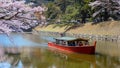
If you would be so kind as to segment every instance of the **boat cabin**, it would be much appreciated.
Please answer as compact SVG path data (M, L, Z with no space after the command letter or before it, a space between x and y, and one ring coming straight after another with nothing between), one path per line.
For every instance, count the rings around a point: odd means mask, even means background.
M55 40L55 43L58 44L66 46L80 46L89 45L89 43L87 39L78 38L70 37L61 37L59 38L55 38L56 42Z

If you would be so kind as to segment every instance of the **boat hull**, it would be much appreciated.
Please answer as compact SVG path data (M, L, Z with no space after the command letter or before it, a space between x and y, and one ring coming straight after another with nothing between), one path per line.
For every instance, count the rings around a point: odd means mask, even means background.
M70 52L80 53L87 54L95 54L95 46L72 46L62 45L56 44L52 42L49 42L48 44L48 48L49 47L63 51Z

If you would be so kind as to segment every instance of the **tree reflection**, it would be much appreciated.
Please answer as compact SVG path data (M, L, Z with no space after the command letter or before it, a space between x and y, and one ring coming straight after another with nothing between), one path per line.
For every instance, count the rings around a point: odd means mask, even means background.
M4 51L0 51L0 52L4 52L0 54L0 68L30 68L30 67L34 68L31 63L31 60L27 57L29 57L29 55L25 56L22 56L22 54L15 54L11 53L13 54L9 53L5 53ZM13 48L13 52L14 50L16 48ZM9 49L8 47L7 49ZM20 48L20 50L21 50L21 49Z
M119 59L120 59L119 57L113 57L105 55L97 55L96 58L96 62L97 68L119 68L120 67L120 63Z

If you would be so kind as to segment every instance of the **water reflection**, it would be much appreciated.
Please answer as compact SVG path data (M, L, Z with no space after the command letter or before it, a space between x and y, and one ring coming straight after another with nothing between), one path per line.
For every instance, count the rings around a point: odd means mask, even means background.
M120 59L119 61L120 58L107 56L108 55L105 56L100 55L96 56L96 63L97 67L95 68L120 68Z
M19 50L21 50L21 54L17 55L9 54L4 54L0 60L1 60L0 62L0 66L2 66L2 67L3 68L3 66L7 66L6 68L11 68L9 67L16 68L42 68L40 67L45 68L119 68L120 66L120 58L116 57L112 57L105 55L88 55L84 54L70 53L65 53L54 50L48 49L50 48L34 47L23 47Z
M49 49L49 52L50 50L52 54L50 55L54 56L54 59L58 58L56 59L59 61L55 61L60 64L61 63L60 67L61 65L63 66L59 68L81 68L79 67L86 68L96 68L96 60L94 55L81 54L73 53L69 53L59 52L61 51L57 52L59 51ZM57 68L60 66L56 67ZM57 65L56 64L56 66L57 66Z
M14 39L14 40L17 45L13 47L12 44L11 45L8 41L10 40L4 35L0 35L0 44L4 46L0 46L0 68L5 68L6 65L6 68L120 68L120 57L119 50L120 52L120 47L118 43L110 42L108 42L98 41L97 46L96 52L100 54L92 55L81 54L73 53L66 53L62 52L47 48L47 42L49 41L53 41L53 39L51 40L52 37L43 36L28 34L17 34L19 35L14 34L10 36ZM11 51L20 53L21 54L11 53L6 53L9 52L13 52ZM11 47L8 47L9 46Z
M10 34L9 38L8 36L4 34L0 34L0 45L3 45L5 47L11 47L18 46L16 47L27 46L32 46L30 45L34 46L33 45L35 46L40 45L38 43L34 42L33 41L29 39L29 40L25 38L28 38L24 36L24 34L16 34L12 33L14 34ZM27 35L28 35L30 34L25 34ZM32 37L34 37L33 35Z
M23 65L19 56L15 55L13 56L7 55L5 55L1 57L0 60L0 68L23 68Z
M115 42L103 41L99 41L97 42L96 51L97 53L101 53L102 54L111 56L116 57L120 57L120 52L119 54L120 50L120 43L119 45L120 42Z

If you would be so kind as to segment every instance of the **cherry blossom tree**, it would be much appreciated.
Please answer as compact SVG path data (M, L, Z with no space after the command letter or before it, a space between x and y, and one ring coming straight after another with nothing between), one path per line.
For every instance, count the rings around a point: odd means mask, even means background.
M44 22L45 24L45 18L43 14L44 10L45 12L45 7L38 6L36 7L31 6L31 4L25 4L25 1L13 1L15 2L7 3L1 3L0 1L0 33L4 33L8 34L12 32L23 32L29 29L31 29L42 23Z
M7 36L13 44L14 45L15 45L14 41L10 36L9 34L12 32L22 32L33 29L35 27L42 23L45 24L45 18L43 14L44 11L46 11L46 8L44 7L39 6L35 7L31 5L34 3L26 4L25 5L25 1L15 1L15 0L12 2L1 2L0 0L0 33L4 33L6 36L7 34ZM11 49L6 51L9 53L11 53L15 54L19 53L19 50L18 50L14 48ZM4 50L1 50L0 55L0 56L4 54ZM1 46L0 48L2 48Z

